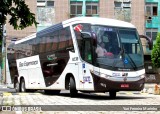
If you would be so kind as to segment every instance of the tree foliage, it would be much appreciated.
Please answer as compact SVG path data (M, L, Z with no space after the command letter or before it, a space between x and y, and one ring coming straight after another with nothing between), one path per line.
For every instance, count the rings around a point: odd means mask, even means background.
M10 25L11 25L15 28L13 29L23 29L27 27L32 25L33 24L37 25L36 19L35 18L35 14L31 13L29 7L28 9L28 5L25 4L25 0L0 0L0 25L4 25L6 22L6 16L8 15L12 16L11 17L9 21Z
M156 42L154 46L153 45L153 49L151 55L152 62L155 67L160 68L160 33L158 33L156 38Z
M10 15L9 23L15 28L13 29L23 29L27 27L33 25L31 24L35 24L36 27L38 23L36 21L35 14L31 13L29 7L28 9L28 5L25 4L25 0L0 0L0 55L2 50L3 34L3 25L6 25L4 24L9 22L6 22L7 18L7 15ZM0 63L1 63L1 59L0 58ZM3 56L0 57L1 58Z

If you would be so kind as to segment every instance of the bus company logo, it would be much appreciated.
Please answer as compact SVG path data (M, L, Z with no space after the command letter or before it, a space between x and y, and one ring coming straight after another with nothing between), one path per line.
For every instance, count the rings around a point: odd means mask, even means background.
M28 62L25 61L22 63L23 62L19 62L19 67L27 66L36 65L38 64L38 61L34 61Z
M54 55L56 54L51 54L53 55L47 55L47 59L50 60L54 60L58 58Z
M112 76L117 77L121 76L120 75L120 73L112 73Z
M124 77L127 77L128 75L128 73L122 73L123 78Z

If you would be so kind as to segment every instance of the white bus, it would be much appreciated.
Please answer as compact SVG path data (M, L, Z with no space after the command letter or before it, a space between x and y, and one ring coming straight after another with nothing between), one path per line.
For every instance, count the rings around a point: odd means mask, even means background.
M69 19L58 24L52 26L34 34L16 42L8 47L7 60L8 58L8 67L7 74L8 84L13 86L18 92L25 92L29 90L43 90L47 93L58 94L62 90L70 90L70 96L75 97L78 91L85 92L109 92L110 98L115 98L118 91L141 91L144 87L145 77L145 73L143 55L143 51L141 42L135 26L129 23L117 20L104 18L94 17L77 17L75 18Z

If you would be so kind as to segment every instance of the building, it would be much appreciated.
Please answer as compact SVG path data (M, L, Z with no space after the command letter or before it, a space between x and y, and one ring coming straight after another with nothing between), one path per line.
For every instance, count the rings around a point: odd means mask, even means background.
M145 34L153 39L154 44L156 39L157 33L158 32L160 32L160 20L159 22L160 18L160 0L145 0ZM145 60L146 77L147 80L150 80L147 82L154 82L158 83L160 82L160 78L159 73L157 69L153 67L151 60L151 50L149 50L147 44L145 49L146 49L144 58Z
M22 38L37 31L41 30L56 23L58 23L69 18L71 18L77 16L92 16L109 18L113 18L130 22L136 26L140 34L144 34L145 32L145 8L145 4L144 0L41 0L33 1L25 0L32 12L36 14L37 20L39 23L37 29L34 25L23 30L13 30L13 26L12 28L8 23L7 26L7 39L10 40L13 38L21 39Z
M160 0L145 0L145 10L146 8L145 13L145 18L146 16L145 20L146 24L145 22L145 31L146 35L151 37L151 39L152 37L154 42L155 42L157 33L159 31L160 33L160 20L159 22L160 18ZM151 51L147 50L147 54L150 54L150 52Z

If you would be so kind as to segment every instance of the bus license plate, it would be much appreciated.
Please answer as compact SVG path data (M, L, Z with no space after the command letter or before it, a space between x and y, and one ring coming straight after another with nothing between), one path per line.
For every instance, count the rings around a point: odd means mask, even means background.
M121 84L121 88L129 88L129 84Z

